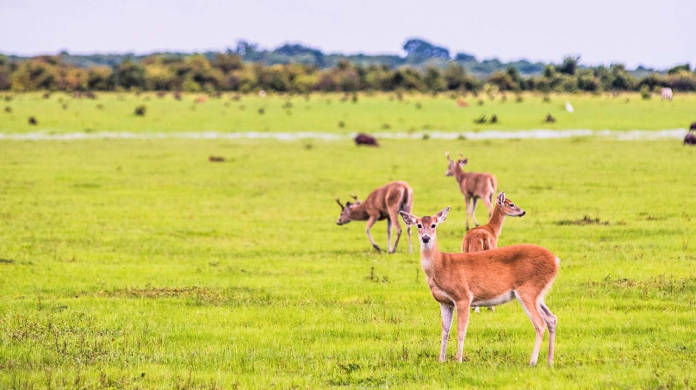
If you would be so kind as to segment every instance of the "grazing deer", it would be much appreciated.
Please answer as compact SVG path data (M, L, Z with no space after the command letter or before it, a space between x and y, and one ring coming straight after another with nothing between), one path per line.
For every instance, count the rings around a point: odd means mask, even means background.
M375 243L370 232L373 225L379 220L387 219L387 249L389 253L395 253L402 230L398 218L399 211L411 212L413 203L413 191L407 183L402 181L398 181L389 183L371 192L363 203L358 201L356 196L353 195L354 203L347 202L344 206L337 197L336 201L341 208L341 213L336 225L343 225L353 220L367 220L366 229L366 233L371 244L378 252L381 251L380 247ZM412 252L411 228L407 225L407 231L409 243L409 252ZM396 229L396 236L393 247L391 247L391 236L392 228Z
M469 231L469 216L471 215L476 226L479 225L475 215L475 210L479 197L487 207L489 212L488 215L490 219L492 212L492 203L497 187L497 181L494 175L485 173L464 172L461 167L468 163L468 158L461 158L454 162L451 158L448 151L445 155L449 163L445 176L454 176L465 199L466 207L466 230Z
M440 303L442 323L440 362L446 361L446 347L455 308L458 316L457 323L458 348L456 357L458 362L462 361L463 348L468 322L470 305L493 306L508 302L514 298L518 299L532 323L536 334L534 347L530 361L531 366L536 364L545 329L548 325L549 335L548 364L553 364L554 347L557 319L544 303L544 297L550 288L557 273L559 262L557 257L547 249L529 244L514 245L485 251L470 253L441 253L438 248L436 232L437 225L445 221L449 206L433 216L418 217L406 212L399 212L407 225L417 225L421 251L421 264L434 299Z
M493 249L497 248L497 240L500 234L505 216L522 217L527 213L515 205L501 192L498 196L493 212L488 224L477 227L467 232L462 242L462 252L467 253L475 252ZM479 307L475 305L474 311L479 313ZM489 309L495 311L492 305Z

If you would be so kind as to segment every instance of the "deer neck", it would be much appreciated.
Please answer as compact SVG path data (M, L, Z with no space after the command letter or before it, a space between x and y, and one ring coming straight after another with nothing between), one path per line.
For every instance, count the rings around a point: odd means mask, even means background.
M350 218L353 220L365 220L369 218L369 217L367 213L366 203L364 202L358 205L350 207Z
M505 217L505 213L503 211L501 207L496 204L490 219L488 225L493 232L496 238L499 236L502 229L503 222Z
M462 170L461 166L458 164L456 164L455 168L454 175L457 181L461 183L466 178L468 174Z
M421 248L421 265L425 273L428 278L433 278L435 274L441 267L441 254L439 251L437 243L437 240L434 236L433 241L431 246L427 248Z

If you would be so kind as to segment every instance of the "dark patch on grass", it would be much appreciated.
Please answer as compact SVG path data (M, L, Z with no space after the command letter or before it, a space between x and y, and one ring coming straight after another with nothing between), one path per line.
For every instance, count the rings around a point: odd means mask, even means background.
M487 121L486 115L484 114L482 114L482 115L475 119L474 120L473 122L476 124L485 124Z
M258 305L267 305L272 304L275 300L271 295L262 290L243 287L238 287L222 288L198 286L185 286L183 287L159 287L129 288L98 292L97 296L114 297L152 299L177 298L185 300L188 305L199 306L209 305L216 306L230 305L235 306Z
M601 221L599 217L592 218L592 217L586 215L582 217L584 218L573 220L559 220L554 223L561 226L566 225L578 225L582 226L587 225L609 225L609 221Z
M140 105L135 108L134 113L137 116L144 116L146 113L146 106L142 105Z
M96 183L92 183L86 182L88 183L77 183L73 184L73 187L78 188L88 188L86 189L95 188L100 188L101 186L101 185Z
M675 294L696 293L696 278L686 278L676 279L668 278L663 275L643 280L638 280L626 278L613 278L608 274L602 281L591 281L586 283L587 287L591 289L590 291L615 290L629 290L641 292L643 296L657 295L672 296Z
M548 191L552 190L554 188L550 185L531 185L526 188L533 192L537 192Z
M14 264L15 262L15 260L13 259L0 258L0 264Z

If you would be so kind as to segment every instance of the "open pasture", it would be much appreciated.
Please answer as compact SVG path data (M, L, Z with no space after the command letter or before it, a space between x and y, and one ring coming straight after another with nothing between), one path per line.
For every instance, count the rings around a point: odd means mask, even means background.
M696 386L696 201L693 174L696 149L681 146L680 141L622 141L577 138L561 140L456 141L385 140L379 149L354 147L349 141L100 140L84 141L0 141L0 388L432 388L455 387L504 388L689 388ZM439 307L430 295L416 251L409 254L404 235L395 255L378 254L369 247L362 221L336 227L339 210L332 198L356 193L363 199L370 190L390 180L407 180L415 191L414 213L424 216L451 204L449 218L438 230L441 251L458 251L464 231L465 205L452 177L445 177L445 150L469 157L468 170L494 172L503 191L528 213L525 217L506 220L499 246L528 241L548 248L561 258L559 275L546 301L559 319L555 367L545 367L545 339L538 368L526 366L533 343L533 329L517 301L471 317L462 364L453 363L456 336L451 335L447 364L437 363L440 335ZM56 101L24 94L11 101L15 114L37 110L41 128L146 131L190 130L205 109L218 114L196 128L233 129L224 112L237 112L244 103L250 116L259 98L209 100L190 112L193 103L151 99L146 117L129 119L136 96L100 95L98 99L70 102L67 116ZM353 114L364 125L386 114L385 121L403 116L405 124L417 117L435 127L461 126L445 113L459 109L447 98L430 99L421 110L442 112L423 120L413 104L361 96L358 104L312 98L305 126L338 130L327 107L373 107ZM295 97L291 116L274 107L267 110L269 131L296 129L304 98ZM684 127L668 116L658 125L636 108L618 128ZM538 103L514 103L510 97L502 107L520 111L520 125L533 126L521 107ZM599 116L579 126L603 128L617 118ZM386 245L385 222L378 222L372 233L379 245ZM585 97L588 107L603 109L591 99L604 99L611 108L626 107L608 97ZM4 123L3 131L31 131L21 122ZM210 154L226 158L224 163L207 162ZM181 120L175 120L176 105L183 107ZM486 220L483 207L478 207L479 221ZM637 103L660 107L663 102L654 101ZM389 104L403 109L379 112ZM501 108L502 123L510 123ZM95 106L105 104L104 116Z
M363 132L403 132L556 129L629 130L683 129L696 119L696 94L677 93L672 101L663 101L657 96L645 101L636 93L591 95L587 94L551 94L547 103L542 94L526 93L517 96L513 93L489 95L480 92L479 96L447 94L432 95L391 93L357 94L355 103L351 94L269 95L265 96L224 93L219 98L202 94L181 94L178 101L171 92L159 98L155 92L133 93L96 93L96 99L77 98L65 93L37 93L20 94L0 93L0 133L15 133L45 131L51 133L111 131L146 132L218 131L227 132L296 132L305 131L340 133ZM138 106L145 106L144 116L134 114ZM572 104L574 113L566 112L565 101ZM545 122L548 115L554 118L555 122ZM36 124L29 124L29 117L35 117ZM493 115L497 118L496 123L490 123ZM486 123L476 123L483 118Z

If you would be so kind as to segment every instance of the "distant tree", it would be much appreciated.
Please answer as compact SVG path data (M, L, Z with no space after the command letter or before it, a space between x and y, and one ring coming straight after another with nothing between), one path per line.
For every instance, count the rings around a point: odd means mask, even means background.
M455 54L455 61L460 62L472 62L476 61L476 57L470 54L462 52Z
M134 88L145 88L145 70L143 66L137 63L129 61L125 61L114 68L113 75L115 84L127 89Z
M519 84L511 77L509 73L500 71L496 71L488 77L487 82L491 84L496 86L499 90L519 90L520 88Z
M571 75L575 75L579 63L580 57L565 57L561 65L558 66L557 71L560 73Z
M623 90L629 90L633 88L635 83L635 79L627 72L623 64L612 64L610 67L610 71L612 79L610 85L610 89Z
M440 72L437 68L433 67L428 67L423 78L423 82L428 90L437 92L444 91L447 87L445 80Z
M219 69L226 74L234 70L240 69L243 65L242 59L239 55L235 54L229 54L217 53L212 62L212 66Z
M676 66L675 66L669 69L667 72L670 75L679 73L683 71L688 72L690 72L690 65L691 64L688 63Z
M409 59L413 62L419 62L427 59L434 58L449 59L450 57L449 50L443 47L436 46L428 42L421 39L409 39L404 43L403 48L407 54L407 59Z
M87 88L91 90L108 90L113 88L112 69L106 66L94 66L89 69L87 77Z

